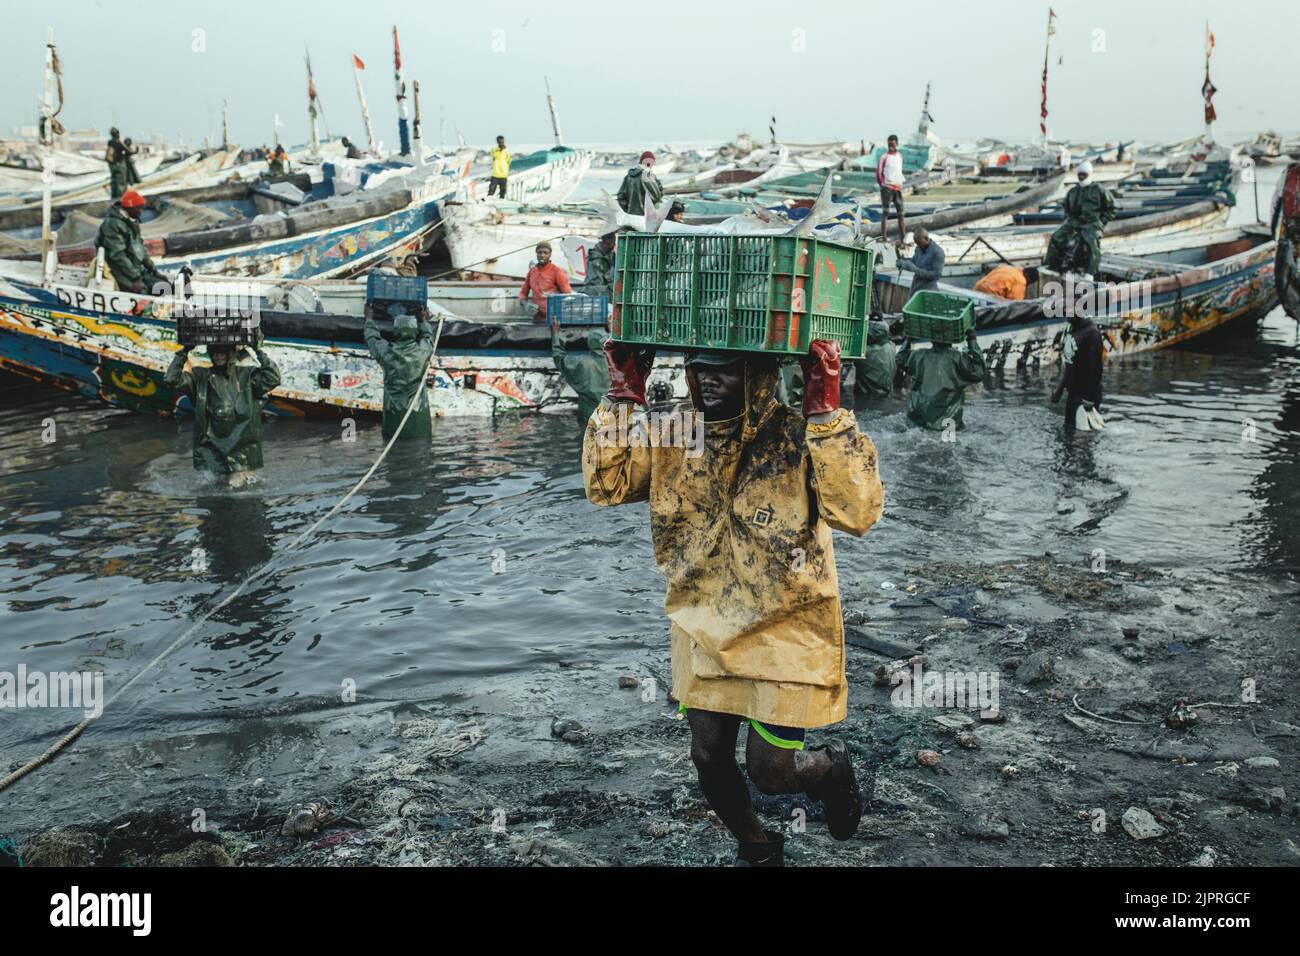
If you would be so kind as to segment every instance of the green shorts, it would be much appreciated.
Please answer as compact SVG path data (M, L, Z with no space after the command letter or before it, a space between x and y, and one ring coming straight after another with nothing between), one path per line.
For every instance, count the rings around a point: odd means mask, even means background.
M766 723L752 718L748 718L749 725L768 743L781 749L804 750L807 731L803 729ZM679 713L685 715L688 711L685 705L679 702Z

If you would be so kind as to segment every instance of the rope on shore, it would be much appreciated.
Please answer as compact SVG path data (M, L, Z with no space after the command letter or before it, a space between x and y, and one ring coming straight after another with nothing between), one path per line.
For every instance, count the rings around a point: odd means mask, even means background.
M232 602L251 584L267 576L278 560L293 552L322 525L337 514L373 475L399 438L408 420L427 389L422 382L397 428L375 461L357 483L324 515L302 532L285 548L248 576L222 600L207 610L192 625L107 699L99 714L81 721L41 755L11 773L0 781L0 792L4 791L27 775L49 762L72 743L96 720L100 719L109 706L185 642L214 615ZM431 361L436 355L446 315L440 315L434 339Z

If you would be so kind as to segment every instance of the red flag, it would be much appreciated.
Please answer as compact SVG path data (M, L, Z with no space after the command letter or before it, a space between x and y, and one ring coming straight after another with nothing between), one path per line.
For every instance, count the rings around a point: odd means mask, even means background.
M400 72L402 69L397 29L395 25L393 29L394 49L394 55L395 69Z
M364 62L354 53L352 56L354 63L354 68L358 70L364 70L365 68Z

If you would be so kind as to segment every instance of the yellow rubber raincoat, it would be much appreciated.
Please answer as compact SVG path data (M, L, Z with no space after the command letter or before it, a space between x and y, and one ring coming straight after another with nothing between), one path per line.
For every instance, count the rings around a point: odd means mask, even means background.
M589 501L602 506L649 500L656 563L668 581L665 608L671 623L673 692L686 707L737 715L783 726L814 728L844 719L847 705L842 617L830 529L862 535L881 517L883 494L873 442L858 431L853 414L842 410L827 424L806 423L799 411L776 402L776 365L750 360L745 373L746 412L735 420L705 423L702 455L683 447L648 447L616 441L620 407L604 400L588 422L583 451L584 484ZM689 415L694 409L687 403L677 413ZM699 395L689 368L692 395Z

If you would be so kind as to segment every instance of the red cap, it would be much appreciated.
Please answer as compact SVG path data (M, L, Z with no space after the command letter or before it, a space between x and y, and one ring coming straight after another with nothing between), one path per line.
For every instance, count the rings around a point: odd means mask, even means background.
M122 196L120 202L121 207L125 209L141 207L146 206L146 201L144 197L134 190L128 190Z
M640 161L643 162L647 159L651 160L652 162L655 161L655 156L653 152L647 150L641 154Z

